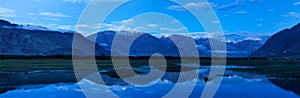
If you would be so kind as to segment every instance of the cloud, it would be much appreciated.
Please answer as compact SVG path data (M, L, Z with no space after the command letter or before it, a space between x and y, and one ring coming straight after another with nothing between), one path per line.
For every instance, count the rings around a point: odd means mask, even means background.
M158 26L157 24L149 24L145 26L149 27L154 28Z
M240 4L239 0L237 0L234 2L229 4L223 5L219 7L218 6L218 10L223 10L236 7L240 5Z
M263 1L261 0L235 0L234 2L220 6L216 9L219 10L224 10L237 7L241 5L241 4L248 3L249 3L249 2L253 4L253 3L257 3Z
M182 28L160 28L160 31L165 32L169 32L173 33L180 32L186 29L185 27L180 27Z
M58 17L63 18L70 17L70 16L62 14L63 13L59 13L47 12L42 12L38 14L41 16L54 17Z
M30 23L25 23L27 24L36 26L40 26L45 27L51 30L74 30L75 28L75 26L71 25L67 25L53 24L44 24Z
M70 25L62 25L52 24L52 26L58 29L67 30L74 30L74 26Z
M103 2L101 3L106 2L122 2L131 1L129 0L98 0L98 3L99 2ZM96 1L97 1L97 0L96 0Z
M300 5L300 2L296 2L296 3L293 4L295 5Z
M274 12L275 9L273 8L268 10L267 11L271 13Z
M145 32L146 29L147 31L147 28L139 26L134 28L133 27L132 31Z
M257 3L263 0L249 0L249 2L253 3Z
M97 3L113 2L121 2L130 1L128 0L95 0L92 2ZM92 0L63 0L63 2L72 3L88 3Z
M37 14L34 13L30 13L27 15L33 16Z
M63 0L64 2L75 3L87 3L91 0Z
M182 6L169 6L168 9L178 11L183 11L187 9L209 9L211 7L216 7L217 5L211 2L196 2L198 3L193 2L192 3L188 3Z
M11 18L12 17L16 17L16 11L15 10L2 7L0 7L0 17L7 17Z
M61 19L55 18L42 18L45 20L58 21Z
M245 14L249 12L246 11L237 11L239 12L234 12L234 14Z
M283 15L280 16L287 17L292 17L299 18L300 16L298 13L294 12L289 12Z
M92 27L97 28L102 27L99 29L103 31L106 30L120 31L124 31L139 32L144 32L147 28L139 26L135 27L133 25L136 21L133 19L127 19L129 20L114 21L110 23L104 23L100 25L97 25L97 24Z
M62 13L48 12L43 12L39 13L30 13L27 15L34 16L43 16L50 17L63 18L70 17L72 16L62 14Z
M173 10L179 11L183 11L187 9L184 8L191 9L207 9L211 6L212 7L216 10L224 10L237 7L241 5L242 4L249 3L249 2L253 4L261 1L263 0L235 0L234 2L222 5L218 5L214 3L210 2L209 3L201 2L196 3L194 2L188 3L183 6L169 6L168 9Z
M79 24L74 27L79 28L85 28L90 26L86 24L85 24Z
M258 37L254 38L252 37L248 37L243 40L256 40L260 41L264 39L261 38L256 38Z
M264 26L260 23L258 24L256 25L260 27Z
M127 19L129 20L116 21L113 22L118 23L124 25L131 25L136 22L135 21L134 19Z

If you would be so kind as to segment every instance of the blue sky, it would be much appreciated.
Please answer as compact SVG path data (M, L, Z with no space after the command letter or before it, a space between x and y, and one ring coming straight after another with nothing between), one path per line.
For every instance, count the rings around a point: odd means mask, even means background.
M204 32L199 23L195 19L185 8L197 9L201 10L206 9L209 5L213 8L219 19L219 21L211 21L214 23L221 23L225 33L232 33L247 32L255 34L273 34L283 29L288 28L300 22L300 0L208 0L209 3L205 3L197 2L197 0L187 0L186 4L181 6L166 0L132 0L113 12L105 21L101 30L118 30L139 31L148 32L171 33L184 33L188 30L191 32ZM53 29L61 29L74 30L76 24L83 10L88 4L89 0L0 0L0 18L19 24L24 24L41 25ZM124 2L124 0L101 0L96 3L119 2ZM80 24L76 26L83 28L91 25ZM146 12L158 12L155 13L141 14ZM166 13L171 16L168 16L158 13ZM92 32L82 32L85 34L89 34ZM101 24L94 24L95 27ZM97 12L101 14L101 9Z

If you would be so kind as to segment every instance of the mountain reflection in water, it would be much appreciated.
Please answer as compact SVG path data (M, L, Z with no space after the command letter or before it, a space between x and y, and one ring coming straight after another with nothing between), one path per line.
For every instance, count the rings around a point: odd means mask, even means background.
M145 87L140 87L128 84L121 79L114 76L112 70L104 70L100 71L103 81L104 79L105 84L100 84L84 77L81 81L77 82L75 77L72 71L56 70L49 71L45 70L26 72L1 72L1 80L0 78L1 86L1 92L0 97L20 97L24 98L41 97L47 98L50 97L61 97L84 98L85 96L80 88L80 85L84 85L90 87L86 92L91 95L102 95L108 97L116 96L123 97L161 97L167 94L174 87L176 83L182 87L183 87L178 94L185 91L184 87L196 82L196 85L190 97L200 97L203 90L205 86L205 84L214 85L214 80L209 80L207 77L209 73L209 67L201 67L201 70L193 70L182 72L182 74L189 74L189 72L200 72L198 78L191 78L187 77L180 81L177 81L180 72L166 72L161 79L155 79L147 84L145 84ZM262 76L230 71L226 71L225 75L220 75L219 78L223 78L221 85L218 90L214 97L299 97L299 85L293 84L286 81L281 80L277 79L269 79ZM135 70L142 73L146 73L149 71L146 66L143 68L136 68ZM112 91L115 95L111 94ZM102 91L100 92L94 92L96 91Z

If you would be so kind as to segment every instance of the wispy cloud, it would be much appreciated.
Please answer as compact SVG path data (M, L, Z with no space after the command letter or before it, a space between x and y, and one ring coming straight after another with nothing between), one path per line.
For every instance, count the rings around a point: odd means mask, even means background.
M147 27L149 27L154 28L158 26L157 24L148 24Z
M300 5L300 2L296 2L296 3L293 4L295 5Z
M224 10L237 7L240 6L242 5L240 4L250 3L248 2L253 3L257 3L263 0L235 0L234 2L222 5L219 5L212 2L200 2L196 3L194 2L188 3L183 6L169 6L168 9L173 10L179 11L183 11L186 9L184 8L191 9L206 9L210 7L214 8L216 10Z
M91 0L63 0L64 2L75 3L87 3Z
M133 19L127 19L129 20L114 21L110 23L104 23L100 25L96 24L92 26L95 28L97 28L101 27L100 30L109 30L120 31L124 31L139 32L143 32L147 29L146 27L138 26L133 26L133 25L136 21Z
M210 2L206 3L208 2L200 2L196 3L194 2L188 3L183 6L169 6L168 9L173 10L179 11L183 11L186 9L184 8L191 9L209 9L207 8L212 7L217 10L223 10L233 8L241 5L240 0L236 0L233 2L228 4L222 5L218 5L214 3ZM247 0L251 3L256 3L260 1L261 0Z
M269 9L268 12L272 12L270 13L274 12L274 9L273 8L271 9Z
M58 18L66 18L71 17L71 16L60 13L56 12L58 13L52 12L43 12L39 13L30 13L27 15L34 16L41 16L45 17L41 19L48 20L52 20L56 21L61 20Z
M50 18L46 17L48 18L42 18L45 20L58 21L61 19L57 18Z
M44 24L30 23L25 23L23 24L27 24L35 26L40 26L45 27L51 30L74 30L75 28L74 27L76 26L71 25L67 25L53 24Z
M263 1L261 0L236 0L233 2L228 4L222 5L215 9L220 10L224 10L234 8L240 6L242 4L251 2L249 3L257 3Z
M258 25L256 26L262 27L264 25L260 23L259 23L255 25Z
M90 26L86 24L85 24L79 24L74 27L79 28L85 28Z
M62 14L62 13L46 12L42 12L38 14L42 16L53 17L70 17L70 16Z
M257 3L263 0L249 0L249 2L253 3Z
M287 17L294 17L299 18L300 16L298 13L294 12L289 12L283 15L280 16Z
M63 0L64 2L71 3L88 3L93 0ZM92 2L97 3L111 2L121 2L130 1L128 0L96 0Z
M127 20L115 21L111 22L116 25L131 25L136 22L135 21L134 19L129 19Z
M168 32L176 33L181 32L187 28L181 27L183 28L160 28L160 31L170 33Z
M12 17L16 17L16 11L15 10L2 7L0 7L0 17L6 17L11 18Z
M239 12L234 12L234 14L245 14L249 12L246 11L237 11Z
M217 6L217 5L211 2L200 2L194 3L196 2L190 2L192 3L188 3L182 6L169 6L168 9L173 10L179 11L183 11L187 9L210 9L208 8L213 7Z
M218 6L218 10L224 10L229 8L233 8L239 6L240 4L239 0L237 0L234 2L229 4L223 5L219 7Z

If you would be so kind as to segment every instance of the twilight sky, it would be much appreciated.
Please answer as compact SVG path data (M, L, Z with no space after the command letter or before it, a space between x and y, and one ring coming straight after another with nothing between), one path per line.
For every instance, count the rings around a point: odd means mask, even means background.
M204 10L211 5L218 17L220 21L212 21L212 23L221 23L225 33L249 32L255 34L273 34L285 28L288 28L300 22L300 0L208 0L209 3L197 2L197 0L188 0L186 4L181 6L166 0L132 0L119 8L109 15L105 21L101 30L115 30L120 31L120 30L149 32L168 33L185 33L186 29L192 32L204 32L195 19L185 8ZM0 19L4 19L13 22L13 23L39 25L47 27L51 29L59 29L74 30L76 24L82 12L88 4L89 0L0 0ZM112 2L124 2L124 0L101 0L95 2L98 3L112 4ZM83 28L91 25L80 24L76 26ZM157 13L166 13L171 16L162 15ZM156 13L141 14L147 12L158 12ZM92 32L81 32L86 35ZM94 11L101 13L101 9L97 9L100 11ZM101 24L95 24L94 28ZM182 27L184 24L185 28Z

